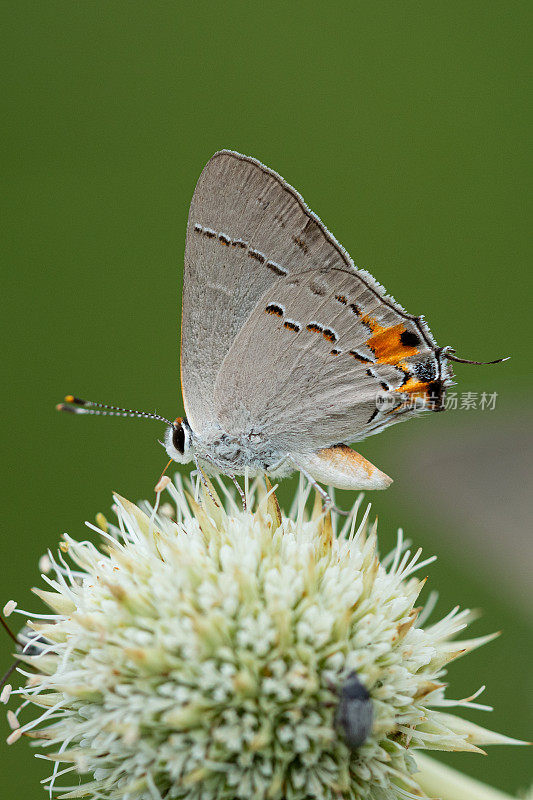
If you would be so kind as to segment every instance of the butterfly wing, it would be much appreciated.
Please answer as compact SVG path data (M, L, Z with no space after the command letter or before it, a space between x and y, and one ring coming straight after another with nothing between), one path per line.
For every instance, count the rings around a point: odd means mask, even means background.
M311 267L352 268L349 257L317 218L306 206L300 195L278 175L254 159L225 150L215 154L206 165L199 179L191 202L186 239L183 298L181 362L183 396L189 423L197 431L217 419L213 402L216 377L225 356L262 295L281 279Z
M442 410L445 390L451 379L451 372L423 319L407 314L367 273L353 269L324 266L292 274L280 279L263 294L229 350L218 375L215 390L215 404L220 424L230 434L258 433L276 448L294 453L310 452L341 442L352 443L427 409Z

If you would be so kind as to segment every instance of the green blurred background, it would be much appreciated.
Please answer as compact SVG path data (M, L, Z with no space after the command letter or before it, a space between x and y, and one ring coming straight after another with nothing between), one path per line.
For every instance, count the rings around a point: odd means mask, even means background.
M526 265L526 209L530 3L522 2L426 2L260 3L18 2L4 7L2 56L4 188L3 414L4 568L1 603L15 597L23 608L39 608L28 587L38 582L37 559L65 531L85 537L84 520L109 507L112 488L133 499L149 497L166 459L156 440L163 432L155 423L61 416L53 408L66 392L175 416L182 410L178 365L179 291L188 205L199 173L212 153L223 146L254 155L288 178L360 264L369 268L411 313L424 313L440 344L453 344L461 356L484 359L510 354L513 360L500 366L457 366L458 392L498 392L496 411L460 410L398 426L359 446L363 454L396 479L389 491L371 497L380 522L382 552L392 547L398 525L429 554L440 555L430 571L429 588L439 588L442 614L458 603L485 611L473 633L503 630L503 637L451 667L449 696L462 698L486 682L485 702L496 705L493 714L472 711L469 718L515 736L531 739L531 616L529 504L530 459L525 455L532 414L530 267ZM493 748L488 756L446 755L444 761L512 793L533 780L528 749ZM1 796L39 797L38 780L50 772L22 743L2 747ZM0 672L10 663L8 638L3 639ZM294 479L279 492L282 502L294 488Z

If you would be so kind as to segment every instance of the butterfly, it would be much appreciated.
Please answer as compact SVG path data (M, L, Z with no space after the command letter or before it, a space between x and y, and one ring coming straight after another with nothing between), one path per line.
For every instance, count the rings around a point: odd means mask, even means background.
M428 411L443 411L446 392L453 379L450 361L461 361L450 347L439 348L423 317L408 314L367 271L355 267L352 259L294 188L279 175L255 159L226 149L214 154L201 173L191 203L186 236L181 337L181 383L186 416L171 421L157 414L138 412L68 396L58 409L75 413L118 414L157 419L167 424L164 445L170 459L182 464L193 461L202 473L235 475L264 473L283 477L298 469L320 492L326 502L330 499L319 483L343 489L385 489L392 480L349 446L392 425Z

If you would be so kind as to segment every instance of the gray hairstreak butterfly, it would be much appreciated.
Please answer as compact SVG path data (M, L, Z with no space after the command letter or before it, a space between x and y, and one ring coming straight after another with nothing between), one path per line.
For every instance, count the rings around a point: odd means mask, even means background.
M330 501L317 482L343 489L385 489L392 480L347 445L426 411L443 411L445 394L452 381L450 362L494 363L459 360L450 347L439 348L422 316L409 315L366 270L356 269L350 257L295 190L284 179L255 159L224 149L212 157L201 174L192 199L186 237L182 312L181 381L186 416L173 422L156 414L138 412L68 396L58 409L79 414L127 415L155 419L167 423L164 445L171 459L179 463L194 461L199 472L226 473L235 481L235 475L265 473L283 477L298 469Z

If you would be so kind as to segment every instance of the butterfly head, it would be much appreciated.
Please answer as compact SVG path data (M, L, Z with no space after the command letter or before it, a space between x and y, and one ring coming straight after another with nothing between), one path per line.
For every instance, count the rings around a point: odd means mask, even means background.
M178 417L172 424L168 426L165 432L164 445L167 453L171 459L178 463L189 463L192 459L192 434L191 429L185 418Z

